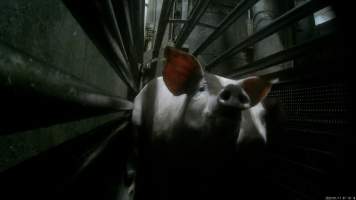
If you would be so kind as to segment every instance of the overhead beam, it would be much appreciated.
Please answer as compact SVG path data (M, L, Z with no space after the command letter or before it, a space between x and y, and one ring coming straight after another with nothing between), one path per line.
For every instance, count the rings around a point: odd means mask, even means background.
M185 23L180 32L175 42L175 46L179 48L180 47L182 46L193 30L194 28L198 23L200 19L203 15L208 7L210 2L210 0L200 0L199 2L193 9L187 23Z
M299 57L317 50L318 49L320 49L323 44L325 45L330 40L332 40L332 36L327 35L329 36L323 36L293 47L287 49L276 53L258 60L250 64L245 65L240 68L234 73L228 76L228 77L233 78L240 78L257 71L263 70L276 65Z
M238 44L230 48L219 55L208 64L205 68L208 70L225 60L241 51L247 47L252 45L278 31L307 16L324 7L327 6L327 2L323 1L308 1L290 10L284 14L272 21L271 24L261 29L250 36Z
M209 35L207 39L201 44L198 47L192 54L196 56L200 54L214 41L227 29L240 17L250 8L259 0L241 0L233 9L222 21L217 27L215 31Z

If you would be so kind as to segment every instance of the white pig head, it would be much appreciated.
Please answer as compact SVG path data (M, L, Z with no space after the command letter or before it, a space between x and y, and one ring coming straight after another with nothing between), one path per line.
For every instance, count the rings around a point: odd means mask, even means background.
M271 84L257 77L252 77L237 81L204 72L202 67L195 57L183 51L168 46L165 50L166 64L163 71L163 76L149 82L135 99L135 107L133 113L133 121L135 125L143 127L153 141L160 140L167 142L167 143L181 141L186 145L190 143L194 146L204 141L208 142L217 143L229 141L233 142L247 140L252 140L259 137L265 141L265 133L262 121L258 119L263 112L262 106L259 102L267 95L271 88Z

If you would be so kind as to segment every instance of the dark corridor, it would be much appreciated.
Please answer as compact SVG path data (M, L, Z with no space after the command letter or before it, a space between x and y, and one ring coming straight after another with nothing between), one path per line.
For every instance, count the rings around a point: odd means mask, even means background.
M278 124L267 126L268 136L262 169L255 177L261 187L250 188L262 198L300 200L309 199L356 199L356 192L353 159L355 150L353 80L355 36L352 26L354 22L354 9L350 2L341 2L325 0L130 0L56 0L52 1L36 0L1 0L0 8L0 199L80 199L123 200L134 199L130 185L135 180L135 141L131 119L134 98L148 81L162 75L164 64L164 47L173 46L195 56L207 72L235 80L257 75L271 82L272 89L268 96L274 103L266 117L267 123L278 116ZM236 191L230 199L249 199Z

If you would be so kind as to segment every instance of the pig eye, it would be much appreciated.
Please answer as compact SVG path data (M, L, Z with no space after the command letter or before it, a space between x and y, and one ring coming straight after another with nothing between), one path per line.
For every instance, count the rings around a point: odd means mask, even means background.
M201 92L205 91L206 87L206 83L200 85L198 90Z

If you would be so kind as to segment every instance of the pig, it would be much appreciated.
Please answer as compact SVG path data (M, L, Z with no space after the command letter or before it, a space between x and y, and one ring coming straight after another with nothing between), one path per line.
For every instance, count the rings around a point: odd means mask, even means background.
M132 121L137 133L138 159L135 193L135 199L217 199L226 198L238 191L242 184L228 184L228 181L234 181L234 174L245 174L245 171L236 172L241 163L236 163L236 157L245 153L245 157L249 158L249 151L254 152L267 142L266 128L264 116L266 111L261 103L268 94L271 88L271 83L258 77L251 77L240 80L233 80L205 72L197 58L184 51L171 47L166 47L164 53L166 60L162 75L146 84L134 100L134 108L132 114Z

